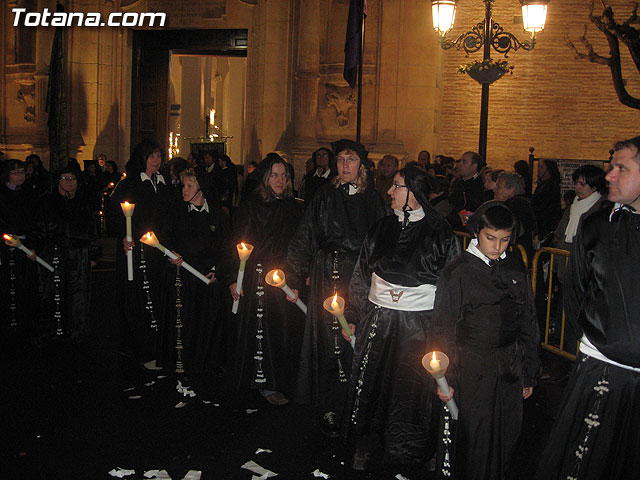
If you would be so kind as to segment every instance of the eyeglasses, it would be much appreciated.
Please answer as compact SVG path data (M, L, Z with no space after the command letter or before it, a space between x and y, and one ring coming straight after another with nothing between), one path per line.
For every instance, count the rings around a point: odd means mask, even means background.
M72 181L76 180L76 177L72 175L62 175L60 178L60 180L67 181Z
M392 185L392 187L395 191L396 190L399 188L407 188L406 185L401 185L394 182Z
M345 162L351 164L358 162L360 162L360 158L356 156L339 156L337 157L337 161L338 163Z
M13 175L25 175L26 173L27 172L23 169L18 169L20 170L12 170L9 172Z

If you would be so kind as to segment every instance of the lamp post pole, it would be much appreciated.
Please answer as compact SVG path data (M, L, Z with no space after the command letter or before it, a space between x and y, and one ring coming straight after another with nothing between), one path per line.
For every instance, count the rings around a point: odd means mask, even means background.
M479 141L478 152L486 163L487 140L488 128L489 94L490 83L482 83L480 122ZM494 0L484 0L485 6L485 12L483 50L483 60L489 60L491 53L491 41L492 21L491 2Z

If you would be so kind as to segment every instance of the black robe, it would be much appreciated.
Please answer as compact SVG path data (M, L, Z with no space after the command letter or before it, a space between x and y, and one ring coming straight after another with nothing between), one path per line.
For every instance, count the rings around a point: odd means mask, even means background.
M286 263L287 248L302 216L302 206L293 198L276 199L266 202L259 200L255 196L239 206L233 218L235 244L242 242L249 243L255 247L247 262L242 288L244 292L239 305L237 344L235 352L236 379L239 388L277 391L290 395L295 383L302 331L304 327L304 316L296 305L286 300L283 290L264 283L264 278L271 269L284 270L288 284L290 271ZM236 260L234 274L230 282L235 282L238 265L237 255L234 251Z
M462 221L459 214L460 210L465 210L473 212L483 203L484 197L484 184L481 175L478 174L475 178L471 178L467 180L460 178L454 181L451 187L448 199L452 206L452 210L447 219L455 230L459 230L463 228Z
M520 434L523 408L523 387L533 386L540 365L538 353L539 335L530 279L519 252L509 252L506 258L490 266L469 252L464 252L445 269L438 282L433 319L434 349L442 351L449 356L450 364L446 377L450 385L455 389L454 398L459 408L454 479L505 479Z
M540 242L548 235L554 231L562 216L561 201L561 192L559 183L550 178L544 181L539 182L533 195L532 204L536 217Z
M168 185L158 182L156 192L150 180L142 181L139 173L132 173L117 184L109 203L109 227L111 235L116 237L116 296L119 300L122 339L124 352L131 353L140 361L155 359L158 352L157 324L159 317L158 309L162 307L161 294L165 269L168 259L157 249L143 244L138 240L145 232L154 231L161 244L166 238L166 231L168 227L168 210L174 195ZM125 225L125 218L120 205L124 201L135 204L132 220L132 236L135 243L133 250L134 281L129 282L127 278L127 262L122 242L126 234ZM144 263L140 262L142 251L144 255Z
M622 480L640 478L640 432L640 372L623 368L580 353L566 388L563 401L543 455L535 478L547 480L566 478L570 475L577 479L607 479ZM574 239L569 271L565 308L567 318L581 334L585 335L597 350L612 361L638 369L640 365L640 286L638 280L638 267L640 263L640 215L624 210L614 214L609 222L610 210L600 210L586 218Z
M325 411L338 411L342 409L346 394L348 377L351 370L352 348L343 338L337 320L323 309L322 302L336 291L348 301L348 288L361 246L368 231L387 211L383 201L375 190L369 186L364 192L349 196L343 187L337 188L331 183L317 191L303 218L289 247L288 260L292 270L290 287L301 289L305 284L306 278L311 278L307 303L308 311L305 326L296 394L296 401L318 406Z
M18 332L22 334L33 335L37 334L37 324L34 317L38 307L37 282L37 269L41 268L34 262L29 260L22 251L8 247L2 238L0 242L0 307L0 332ZM35 209L35 197L31 190L24 188L12 190L3 183L0 187L0 234L11 234L18 237L25 237L21 240L24 245L38 253L38 238L36 234L34 221Z
M97 234L91 210L84 192L79 189L71 200L62 195L57 191L45 195L40 198L36 222L39 233L42 237L39 255L57 270L52 273L45 269L39 269L40 283L40 294L45 304L44 311L48 313L50 321L56 314L55 300L58 293L61 297L62 331L76 341L85 341L89 334L90 271L90 261L98 258ZM53 328L58 328L57 321ZM59 275L60 284L56 279Z
M388 216L376 224L365 240L351 281L347 316L348 322L356 324L356 346L346 412L344 421L348 439L357 441L364 437L375 438L383 445L385 460L395 463L419 463L428 461L435 446L436 429L431 423L435 386L420 363L428 345L427 336L430 326L431 310L415 311L403 311L377 306L368 300L373 273L390 283L412 287L428 284L434 286L444 266L459 254L459 246L451 229L444 219L428 208L425 217L403 229L396 215Z
M214 271L217 280L208 286L183 268L175 266L166 259L166 267L162 309L159 313L163 319L160 323L162 355L159 360L160 365L170 370L176 369L177 352L176 347L177 335L176 324L178 308L180 312L181 327L182 359L185 373L193 378L209 374L217 374L223 366L226 340L224 331L226 314L223 301L226 285L224 279L228 276L229 263L232 253L230 248L231 234L228 216L223 210L208 201L209 211L189 211L189 202L174 203L170 211L170 225L163 244L166 248L179 254L183 260L204 275ZM178 287L180 296L177 303Z

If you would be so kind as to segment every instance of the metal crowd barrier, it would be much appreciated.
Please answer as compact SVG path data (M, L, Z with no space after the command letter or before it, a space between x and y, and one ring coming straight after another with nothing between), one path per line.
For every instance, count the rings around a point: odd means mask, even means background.
M564 261L566 267L570 255L570 251L548 247L544 247L537 251L533 258L532 277L532 287L535 298L536 292L540 260L542 255L549 255L549 266L546 275L547 279L543 283L546 287L546 308L545 319L544 338L541 344L543 348L556 354L575 361L576 355L565 350L565 337L566 321L564 308L562 305L560 336L559 343L554 344L550 342L551 305L553 297L554 269L556 262L556 257L562 257L557 261Z
M556 256L563 257L566 266L571 252L565 250L547 247L543 247L535 253L532 262L531 279L534 296L535 297L536 293L540 259L542 255L549 255L550 257L546 281L543 282L546 288L545 319L544 339L541 343L542 348L569 359L575 360L576 355L565 350L565 334L566 322L564 308L562 307L560 334L560 342L555 344L550 342L550 328L552 308L554 268L557 263ZM466 249L469 241L472 237L468 232L458 231L453 231L460 242L463 250ZM518 244L509 248L513 249L517 248L521 253L525 266L529 266L528 258L526 251L522 245Z

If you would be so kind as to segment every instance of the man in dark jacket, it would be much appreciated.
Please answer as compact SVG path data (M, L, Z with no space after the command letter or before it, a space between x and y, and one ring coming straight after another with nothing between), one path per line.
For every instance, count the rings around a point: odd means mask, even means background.
M464 211L473 212L483 203L484 187L483 180L479 173L486 164L483 158L476 152L468 151L463 154L460 159L456 161L455 167L458 177L452 184L449 196L449 201L452 206L452 211L448 218L449 221L454 230L458 230L463 227L459 212Z

